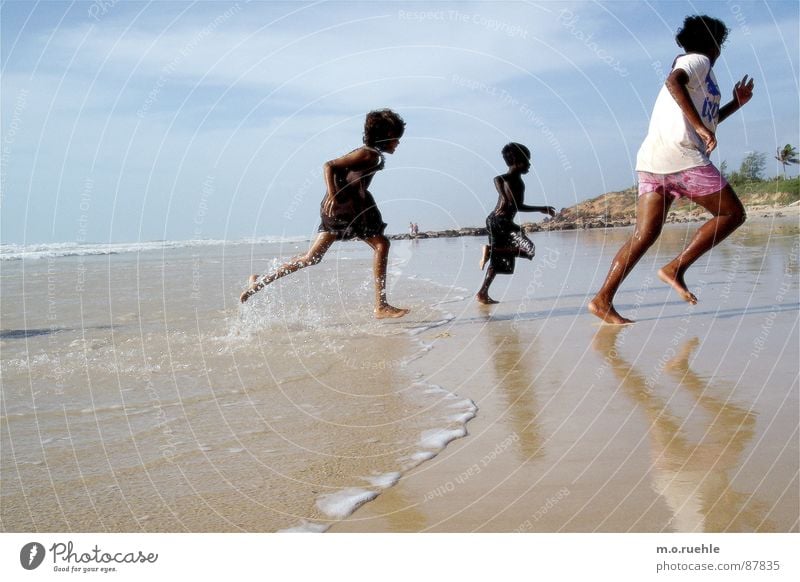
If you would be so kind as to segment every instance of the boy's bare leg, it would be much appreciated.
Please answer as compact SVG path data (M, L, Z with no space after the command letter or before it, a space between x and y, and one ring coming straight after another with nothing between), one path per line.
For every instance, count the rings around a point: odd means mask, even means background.
M672 201L672 196L659 192L650 192L639 197L637 205L637 219L635 231L631 237L620 249L613 260L604 284L588 305L588 310L607 323L620 325L632 323L634 321L623 317L614 309L613 302L616 293L622 283L641 258L657 239L660 234Z
M490 265L487 270L483 284L476 295L476 298L478 302L485 305L495 304L500 303L488 296L488 290L496 275L495 269Z
M386 274L390 242L384 235L377 235L369 238L365 241L374 249L374 258L373 271L375 286L375 305L374 314L377 319L390 318L398 318L407 314L409 309L396 308L390 305L386 298Z
M240 295L240 300L243 304L254 294L267 285L278 279L305 267L317 264L320 262L327 251L336 239L335 235L327 232L323 232L318 235L305 255L295 257L288 262L282 265L272 273L261 278L257 275L251 275L249 279L250 286Z
M689 291L684 280L685 271L704 254L742 225L746 218L745 211L740 201L730 186L726 186L719 192L692 200L710 212L714 216L699 228L688 245L676 258L659 270L658 275L662 281L672 286L683 299L692 304L697 304L697 297Z
M490 249L489 245L484 245L482 248L482 253L481 258L479 262L479 267L482 271L490 256Z

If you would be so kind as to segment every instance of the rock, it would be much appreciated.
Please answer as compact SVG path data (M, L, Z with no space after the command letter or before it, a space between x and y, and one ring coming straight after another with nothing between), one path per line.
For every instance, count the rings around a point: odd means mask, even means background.
M480 227L471 227L467 228L463 228L459 229L459 236L487 236L488 233L486 228Z
M521 226L523 232L528 233L541 231L542 227L538 224L534 223L523 223Z

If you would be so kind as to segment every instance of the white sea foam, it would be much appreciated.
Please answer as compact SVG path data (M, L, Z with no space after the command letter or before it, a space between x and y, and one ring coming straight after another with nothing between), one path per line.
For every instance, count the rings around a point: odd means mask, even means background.
M330 525L311 522L308 522L304 520L299 525L279 530L278 533L324 533L329 527Z
M419 463L432 458L437 455L431 451L418 451L409 456L410 460L416 463Z
M461 399L447 406L447 408L455 408L460 412L456 414L450 414L442 419L445 424L443 427L424 430L420 434L418 445L421 449L398 459L404 471L408 470L438 455L451 441L468 435L466 424L477 415L477 407L471 399ZM458 399L457 396L435 385L431 385L419 392L429 398L434 396L447 400Z
M174 241L151 241L116 243L83 243L69 242L21 245L17 244L0 244L0 261L67 257L74 256L85 256L136 253L174 249L200 247L253 245L271 243L290 243L308 241L306 236L300 237L266 237L253 239L232 241L209 239Z
M450 316L448 318L432 322L427 322L417 327L408 330L408 334L414 336L419 335L432 329L438 327L445 325L453 321L456 318L450 314L445 314Z
M411 398L422 398L432 407L439 407L444 402L449 403L444 407L450 411L441 417L439 427L421 431L418 445L420 449L397 459L403 473L436 456L451 442L468 434L466 424L476 416L478 408L472 400L462 398L442 387L425 381L423 374L418 374L417 380L411 384ZM425 322L404 331L418 347L417 352L406 359L408 363L417 360L433 350L434 346L423 341L420 337L422 333L451 323L456 316L442 307L443 304L463 301L465 296L459 295L431 304L431 307L439 312L443 318L429 322ZM463 294L468 290L440 284L427 278L410 277L427 282L448 292L457 290Z
M467 434L466 429L462 427L448 430L436 429L429 430L422 433L420 441L420 445L425 448L430 449L441 450L450 442Z
M465 424L470 420L475 417L475 412L465 412L465 413L453 416L448 419L452 421Z
M385 489L391 487L397 483L401 476L401 472L391 472L387 473L364 477L371 485Z
M342 519L353 513L356 509L365 503L375 498L378 494L377 492L359 488L348 488L337 492L320 496L316 501L316 505L319 510L329 517L336 519Z

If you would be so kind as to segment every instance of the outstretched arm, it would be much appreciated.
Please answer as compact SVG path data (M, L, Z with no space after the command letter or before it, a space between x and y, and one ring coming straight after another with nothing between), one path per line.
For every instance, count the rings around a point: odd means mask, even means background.
M531 212L540 212L546 214L550 216L555 216L556 212L555 208L551 206L540 206L522 205L519 209L520 211Z
M348 168L357 169L374 166L378 161L379 155L370 149L364 148L359 148L336 159L327 161L323 167L323 174L326 186L326 194L323 205L323 210L326 215L330 216L333 205L338 189L335 178L335 171Z
M706 145L706 154L710 154L717 146L717 141L715 135L703 123L700 116L695 107L688 92L687 85L689 81L689 75L685 70L678 68L671 72L666 81L666 85L670 93L675 100L684 115Z
M752 97L754 85L754 81L751 77L748 82L748 75L745 75L742 80L736 83L733 90L733 99L727 104L720 108L719 115L719 122L722 122L748 102Z

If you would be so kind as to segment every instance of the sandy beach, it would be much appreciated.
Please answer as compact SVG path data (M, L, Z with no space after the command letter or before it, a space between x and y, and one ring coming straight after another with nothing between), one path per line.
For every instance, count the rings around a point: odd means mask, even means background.
M690 283L701 300L695 308L681 302L654 277L657 267L677 251L688 227L668 226L660 246L647 255L619 296L619 308L639 321L628 327L603 326L585 314L584 283L596 289L627 228L573 235L575 255L565 259L558 251L566 241L537 236L538 256L529 272L525 264L509 282L500 305L489 308L468 304L444 336L432 338L448 365L424 370L432 379L450 385L475 401L480 412L468 425L470 437L451 443L443 454L414 470L393 488L334 527L331 531L544 532L727 532L798 531L798 388L796 356L798 349L798 246L796 213L786 218L755 218L690 273Z
M3 262L2 405L2 531L158 531L505 532L798 531L798 226L796 217L754 218L689 272L688 282L701 301L695 308L680 301L654 275L696 225L671 225L619 293L619 310L639 322L623 329L602 326L584 308L629 229L535 233L537 255L532 263L519 261L516 275L497 278L491 294L502 303L487 309L472 299L482 277L477 265L483 238L394 242L390 258L390 300L413 311L405 319L378 323L371 318L370 251L362 243L340 244L321 265L278 283L242 308L235 302L246 276L298 251L305 243L198 246L92 256L66 253Z

